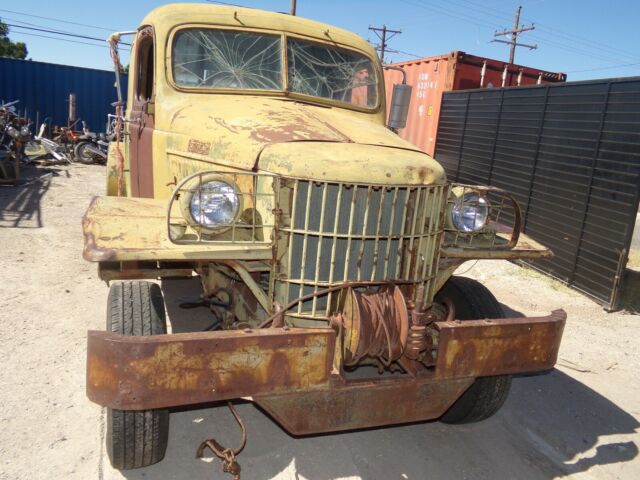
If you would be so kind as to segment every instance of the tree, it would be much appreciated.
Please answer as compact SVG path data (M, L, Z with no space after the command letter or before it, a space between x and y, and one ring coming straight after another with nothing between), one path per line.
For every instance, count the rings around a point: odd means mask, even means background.
M21 59L25 59L28 53L26 44L22 42L13 42L8 38L9 30L8 26L0 20L0 57L7 57Z

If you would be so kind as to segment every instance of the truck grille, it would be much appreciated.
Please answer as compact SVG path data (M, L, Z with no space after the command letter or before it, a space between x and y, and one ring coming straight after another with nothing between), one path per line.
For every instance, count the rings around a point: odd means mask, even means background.
M427 295L431 295L430 286L437 269L437 252L443 227L442 222L446 187L442 185L430 186L382 186L285 179L280 194L283 213L280 229L282 233L279 252L287 252L279 255L281 275L277 277L277 297L287 303L302 296L345 281L374 281L399 280L425 284ZM327 318L336 307L331 294L297 304L288 314L295 316Z

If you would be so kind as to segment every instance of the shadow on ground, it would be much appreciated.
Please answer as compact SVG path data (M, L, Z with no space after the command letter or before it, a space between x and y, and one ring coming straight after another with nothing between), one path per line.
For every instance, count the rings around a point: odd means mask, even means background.
M248 428L248 444L239 457L243 479L329 479L351 477L367 479L422 479L426 478L455 479L517 478L522 480L558 478L571 473L584 472L595 466L628 462L638 456L638 445L629 438L640 426L637 420L610 400L557 369L544 374L518 376L514 380L510 396L502 410L493 418L477 424L455 426L430 422L328 435L293 438L282 430L265 414L250 403L239 403L238 410ZM199 460L195 458L196 449L203 440L213 437L225 446L236 447L240 441L239 429L229 411L221 404L178 410L172 412L169 445L165 460L154 466L124 473L129 480L186 478L195 479L226 478L217 459ZM183 294L191 280L178 288L180 282L163 283L170 312L177 314L170 297L178 291ZM517 316L521 314L505 305L506 315ZM195 326L207 325L205 320L193 320Z
M24 166L21 170L21 177L17 186L3 185L0 189L0 228L39 228L43 227L41 204L43 198L51 186L52 178L59 175L60 170L39 168L32 166ZM64 172L69 175L68 171Z
M632 313L640 313L640 270L636 269L626 269L623 280L621 290L619 294L618 307Z

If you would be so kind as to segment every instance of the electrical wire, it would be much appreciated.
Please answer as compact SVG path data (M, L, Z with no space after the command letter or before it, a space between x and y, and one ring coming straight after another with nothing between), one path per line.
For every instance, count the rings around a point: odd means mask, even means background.
M114 32L119 29L113 29L86 24L74 22L66 20L59 19L51 17L41 16L29 13L21 12L10 10L4 9L0 9L0 12L5 12L24 16L42 19L68 24L90 28L102 30L110 32Z
M582 45L589 44L593 48L599 50L615 57L621 55L636 60L640 59L637 53L631 53L601 42L595 41L589 38L576 35L542 23L535 22L536 29L554 35L565 38L565 41L569 41L573 43L578 43ZM508 15L503 11L473 2L469 0L448 0L448 4L459 2L463 2L467 6L459 5L464 8L469 8L477 13L496 18L502 21L512 22L513 18ZM497 13L486 12L486 10L490 10ZM526 19L531 23L534 23L530 19Z
M615 69L628 67L635 66L640 66L640 62L635 62L637 63L632 63L622 64L605 67L599 67L580 70L576 70L565 72L568 73L578 73L596 71Z
M20 28L30 30L56 34L61 35L78 38L98 41L105 42L106 40L102 38L94 37L66 32L59 31L48 29L39 28L19 25L6 23L7 26L14 28ZM124 45L131 46L131 43L119 42Z
M246 7L242 5L231 3L219 1L209 0L205 0L208 2L206 3L220 4L218 5L233 6L243 8L252 8L250 7Z
M436 8L431 4L427 4L413 0L399 0L406 4L432 11L436 13L458 19L481 27L500 28L504 27L503 23L499 24L492 20L488 20L476 17L471 17L462 13L444 7L439 4ZM541 44L546 45L589 58L595 58L609 62L615 61L624 62L625 58L621 58L616 55L606 54L585 50L573 45L533 35L527 36ZM490 9L500 14L498 15L483 11L486 7L467 0L458 0L475 7L473 12L502 20L507 20L508 16L501 12L495 9ZM622 54L619 50L600 43L598 47L598 42L588 41L602 52L608 50L612 50ZM555 31L546 26L539 29L548 31L552 34L558 34L567 37L572 35L561 32ZM627 57L636 59L639 57L623 54ZM456 4L455 1L448 0L447 4ZM609 67L601 67L598 69L616 68L616 66ZM536 28L542 25L536 22ZM457 6L464 7L458 3ZM570 41L576 43L575 39Z
M485 28L492 28L496 27L489 24L480 22L473 18L457 12L441 7L430 4L419 3L408 0L399 0L402 2L411 6L417 7L434 12L435 13L471 23L477 26Z
M86 42L79 41L50 36L44 35L25 32L17 32L21 35L24 35L43 38L52 39L65 42L78 44L91 46L103 48L109 48L109 45L103 45ZM124 50L130 51L130 49L126 49Z

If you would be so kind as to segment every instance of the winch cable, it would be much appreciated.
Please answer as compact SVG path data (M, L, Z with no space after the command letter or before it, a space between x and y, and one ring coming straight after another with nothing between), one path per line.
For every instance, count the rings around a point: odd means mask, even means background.
M280 311L276 312L260 324L257 328L264 328L271 324L274 320L280 316L284 316L288 310L299 303L309 300L315 297L326 295L333 292L351 287L354 288L360 287L388 285L390 281L347 281L306 295L298 298L292 301L288 304ZM413 281L393 281L392 285L401 285L414 284L419 282Z
M353 365L358 363L364 357L369 356L377 359L386 367L398 359L402 353L401 325L396 322L390 323L386 321L400 318L392 304L392 287L384 294L370 294L354 292L358 302L362 308L362 313L360 317L361 326L360 331L364 338L359 341L366 348L358 349L360 353L352 356L349 363Z
M204 454L204 449L209 448L222 462L223 472L233 475L234 480L240 480L241 468L237 461L236 457L242 452L246 445L247 439L247 435L246 428L244 424L232 403L228 400L227 405L241 429L242 433L242 439L241 444L237 449L225 448L213 438L203 441L199 447L196 454L196 458L202 458Z

